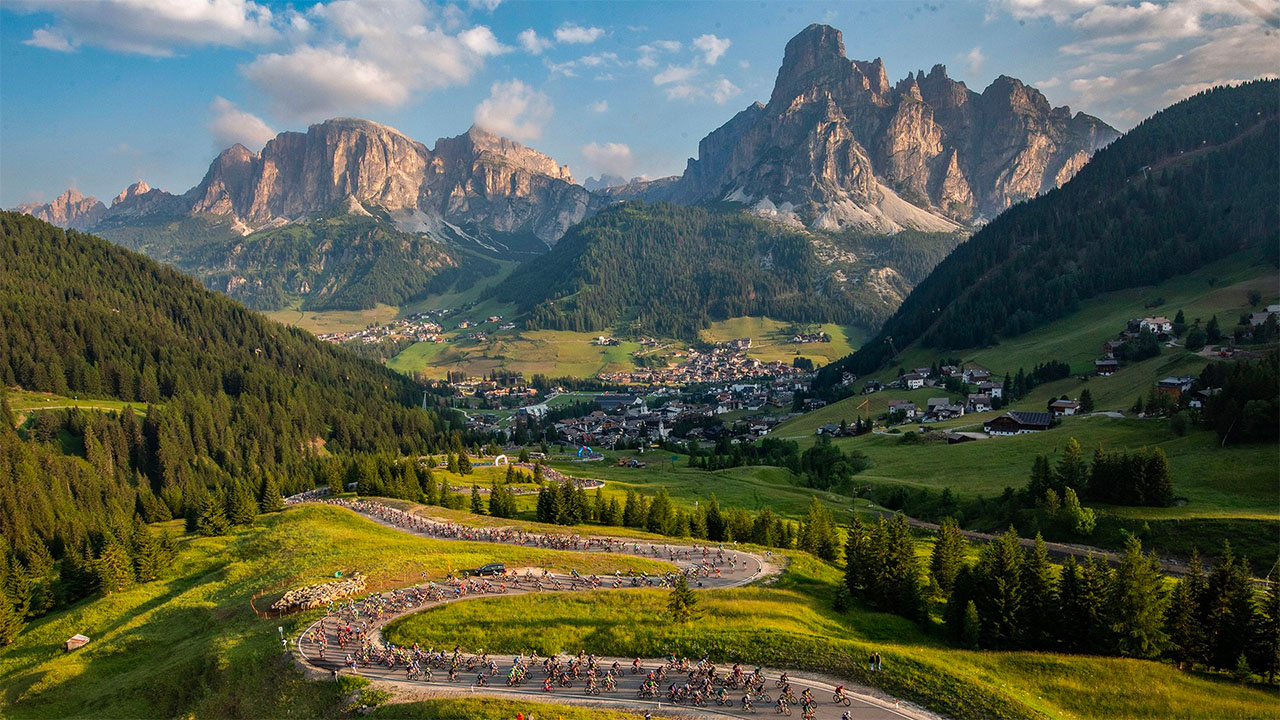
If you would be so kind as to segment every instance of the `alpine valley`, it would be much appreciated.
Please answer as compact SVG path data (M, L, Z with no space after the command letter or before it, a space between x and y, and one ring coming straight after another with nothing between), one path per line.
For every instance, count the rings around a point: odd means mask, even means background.
M103 195L142 175L107 203L76 190L0 213L0 719L617 720L791 717L820 720L1263 720L1280 708L1280 124L1280 49L1263 1L1109 0L931 3L764 0L543 2L512 0L25 0L0 4L0 176L6 206L79 181ZM841 18L893 60L850 58L839 30L810 18ZM1058 106L998 64L1120 125ZM970 89L939 64L923 71L936 53L991 83ZM455 133L429 142L352 114ZM200 121L216 142L192 153Z

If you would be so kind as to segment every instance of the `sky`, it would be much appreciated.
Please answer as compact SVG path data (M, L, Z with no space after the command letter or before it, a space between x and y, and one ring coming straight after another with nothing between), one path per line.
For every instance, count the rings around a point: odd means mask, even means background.
M520 141L568 164L578 181L601 174L658 177L681 172L700 139L754 101L767 102L787 41L812 22L840 28L850 59L883 59L891 82L938 63L979 93L998 75L1011 75L1039 88L1052 103L1096 115L1123 131L1158 109L1213 85L1280 73L1280 0L1041 0L764 2L576 2L545 0L328 0L282 3L265 0L0 0L0 207L51 199L69 186L107 201L137 178L179 194L199 183L215 153L237 141L256 151L275 134L333 117L358 116L390 125L428 146L477 124Z

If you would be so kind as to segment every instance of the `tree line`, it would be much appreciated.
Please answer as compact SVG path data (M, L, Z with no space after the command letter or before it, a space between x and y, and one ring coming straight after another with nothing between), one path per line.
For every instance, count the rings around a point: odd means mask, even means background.
M1171 659L1181 667L1205 667L1233 672L1243 678L1257 672L1273 682L1280 667L1280 583L1270 582L1262 589L1253 584L1247 562L1235 557L1226 543L1220 562L1206 573L1194 557L1186 578L1170 583L1154 555L1143 553L1140 541L1131 536L1115 568L1095 557L1079 563L1073 556L1055 568L1040 535L1026 548L1013 528L980 549L976 561L970 561L970 544L953 519L942 522L927 565L914 554L915 542L902 515L869 524L855 518L847 535L845 585L836 602L844 608L851 599L922 622L927 619L931 602L941 604L945 633L955 643L971 649L1030 650Z

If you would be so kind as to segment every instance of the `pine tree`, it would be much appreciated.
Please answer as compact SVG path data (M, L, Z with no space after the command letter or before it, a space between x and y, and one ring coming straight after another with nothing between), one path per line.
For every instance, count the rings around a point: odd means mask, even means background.
M818 500L816 496L812 496L808 508L805 519L802 523L800 535L800 548L820 558L829 561L837 560L839 552L838 536L832 514Z
M601 523L610 526L617 526L622 524L622 509L616 497L611 497L601 518Z
M668 599L668 609L674 622L683 624L695 620L700 614L698 607L698 599L695 592L689 586L686 578L682 572L677 579Z
M518 458L518 462L522 464L528 464L530 461L530 455L527 447L521 447Z
M708 502L706 516L707 539L711 541L717 542L726 540L726 527L722 513L716 496L712 494Z
M845 553L846 560L845 571L845 584L851 596L855 598L865 598L873 586L879 570L879 562L875 538L866 524L855 514L847 531Z
M423 499L423 504L435 505L440 503L439 484L430 469L428 469L419 475L419 482L422 487Z
M1069 558L1060 575L1059 596L1062 609L1059 640L1063 648L1068 651L1101 654L1114 645L1110 638L1110 623L1107 614L1107 605L1111 576L1111 572L1106 563L1092 557L1077 566L1073 559Z
M94 567L98 587L108 594L126 589L134 583L135 574L132 562L127 552L120 542L110 535L104 544L101 552L95 562Z
M899 514L884 523L885 543L885 563L880 582L880 607L908 618L917 619L923 616L925 608L921 575L920 561L915 552L915 544L905 517ZM834 546L834 532L831 542Z
M1260 621L1258 625L1258 635L1255 642L1257 650L1257 661L1253 665L1259 672L1266 674L1268 683L1274 683L1277 674L1280 670L1280 579L1272 578L1268 583L1259 606Z
M1169 654L1180 669L1194 669L1195 665L1205 663L1207 658L1207 640L1202 618L1204 614L1201 605L1207 585L1198 553L1193 553L1187 573L1174 587L1166 613L1164 625L1169 637Z
M258 509L258 505L246 484L242 482L235 482L228 496L227 518L233 525L248 526L252 525Z
M1022 602L1020 608L1020 620L1025 646L1034 649L1051 650L1055 640L1060 611L1057 589L1052 567L1043 538L1038 532L1033 547L1027 552L1022 571L1021 582Z
M17 557L15 553L7 553L7 558L0 559L0 591L8 596L14 607L14 611L21 617L25 618L29 614L34 580L30 572Z
M1163 507L1173 505L1173 495L1171 475L1168 460L1162 448L1156 447L1146 461L1145 471L1143 475L1142 501L1144 505Z
M261 494L259 501L259 508L262 513L269 513L282 511L284 508L284 501L279 484L273 475L267 475L262 487Z
M963 616L963 626L960 637L962 646L972 650L980 648L981 634L981 621L976 604L970 600L965 603L965 610Z
M1125 551L1111 581L1111 632L1115 634L1117 652L1126 657L1155 657L1165 650L1169 637L1165 632L1165 610L1169 602L1165 588L1165 577L1155 556L1144 555L1141 542L1132 535L1125 543Z
M97 587L97 580L92 557L89 553L89 548L85 545L77 550L70 550L62 560L60 566L59 581L62 597L69 602L85 597L95 591Z
M1233 668L1240 654L1248 652L1252 643L1254 630L1257 626L1251 579L1247 561L1235 557L1228 543L1224 543L1222 557L1209 576L1203 605L1209 650L1209 661L1212 666L1226 670Z
M14 641L25 626L25 618L23 614L18 612L8 594L0 590L0 646L8 645Z
M554 501L552 498L553 491L548 485L543 485L539 490L535 514L538 521L545 523L551 523L555 522L554 509Z
M1056 481L1047 457L1039 453L1034 460L1030 478L1027 489L1032 501L1039 503L1045 498L1047 491L1055 491Z
M1088 480L1088 470L1082 456L1080 444L1075 438L1070 438L1055 469L1056 488L1060 493L1067 487L1073 488L1078 492L1086 488Z
M1094 411L1095 407L1094 399L1091 390L1088 388L1082 389L1079 397L1080 407L1080 411L1083 413L1091 413Z
M470 502L470 509L473 514L481 515L485 513L485 503L478 486L473 484L471 489Z
M1215 313L1205 327L1206 339L1209 344L1216 344L1222 342L1222 333ZM1235 663L1233 658L1232 663Z
M140 517L135 515L133 528L130 541L135 576L138 582L149 582L156 579L160 570L161 556L161 549L150 530Z
M448 456L446 467L447 471L452 474L460 474L459 457L451 452Z
M1011 527L1001 537L985 546L982 550L977 567L977 582L974 600L980 613L983 636L982 645L989 648L1006 649L1019 646L1022 639L1022 628L1020 623L1023 594L1021 584L1022 569L1024 558L1016 530Z
M466 453L461 453L457 458L458 472L462 475L467 475L473 473L473 466L469 458Z
M595 522L602 522L606 507L605 501L603 495L602 488L597 488L594 494L592 508L589 519Z
M667 534L671 527L673 510L670 498L665 487L661 487L651 504L646 522L646 529L650 532L661 534Z
M206 536L224 535L230 528L230 524L226 516L223 503L217 498L206 492L203 496L195 512L194 532Z

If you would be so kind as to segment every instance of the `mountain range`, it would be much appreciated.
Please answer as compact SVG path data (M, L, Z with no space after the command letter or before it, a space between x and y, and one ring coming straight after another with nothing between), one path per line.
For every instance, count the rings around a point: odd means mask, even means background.
M299 300L314 307L365 307L374 302L395 303L440 288L439 271L459 267L458 277L475 275L478 258L530 258L552 248L570 229L610 204L627 200L660 201L746 212L811 235L817 257L847 257L847 251L829 248L831 235L883 236L908 231L962 236L1004 209L1062 184L1118 132L1094 117L1051 106L1038 90L1003 75L980 94L949 78L941 65L890 84L882 61L848 60L839 30L812 24L789 42L768 104L753 103L704 138L681 176L645 181L600 176L578 185L568 167L531 148L476 127L428 146L388 126L345 117L311 125L306 132L281 132L256 153L238 144L219 153L198 185L177 196L140 181L121 192L109 206L71 190L50 203L17 208L54 224L93 232L163 260L257 307L276 307ZM335 266L358 261L370 268L384 251L389 264L405 264L417 270L368 285L366 271ZM288 227L297 252L280 252L279 230ZM885 263L868 269L901 277L901 268ZM898 282L889 300L893 307L911 285ZM352 282L364 282L375 291L346 292ZM334 231L335 225L361 228L351 236ZM376 287L397 287L381 298Z
M1251 262L1276 264L1275 248L1280 244L1280 210L1275 201L1280 187L1280 81L1268 80L1211 89L1156 113L1094 157L1078 175L1062 187L1004 212L949 255L915 288L877 334L852 355L823 369L816 386L833 390L844 372L862 375L875 371L912 344L943 353L993 345L1075 312L1085 300L1105 292L1153 285L1238 253L1251 253Z

